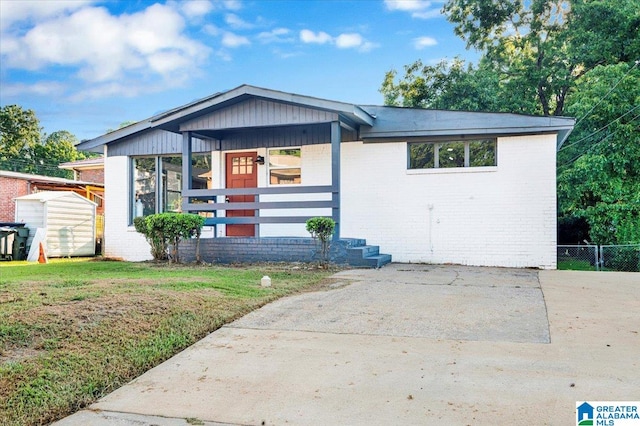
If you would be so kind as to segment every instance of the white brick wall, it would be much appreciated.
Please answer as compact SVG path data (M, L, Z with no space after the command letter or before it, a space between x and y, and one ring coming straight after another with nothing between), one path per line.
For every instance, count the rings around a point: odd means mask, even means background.
M452 263L474 265L555 268L556 222L555 135L503 138L498 139L498 166L490 168L407 171L407 147L405 143L390 143L378 144L348 143L342 145L342 236L366 238L369 243L379 245L383 252L392 254L394 261L409 262Z
M104 232L105 256L112 257L121 257L130 261L140 261L152 259L149 246L143 236L137 232L129 222L130 163L127 157L121 156L105 157L105 228Z
M452 263L473 265L556 268L556 217L555 134L502 138L498 140L498 166L490 168L407 171L407 143L342 143L341 222L341 236L365 238L371 244L379 245L384 253L392 254L394 261L409 262ZM108 157L105 163L106 199L106 227L105 232L106 254L133 260L143 260L151 258L146 241L128 225L129 163L125 157ZM304 185L325 185L331 183L330 144L302 146L302 177ZM261 225L261 236L308 236L303 224L289 225ZM220 185L224 179L224 156L214 152L214 163L220 166L213 174L214 187ZM258 186L264 186L267 179L267 166L259 166ZM325 209L307 214L330 214L329 209ZM264 155L266 150L257 150L259 155ZM284 212L263 212L280 215Z

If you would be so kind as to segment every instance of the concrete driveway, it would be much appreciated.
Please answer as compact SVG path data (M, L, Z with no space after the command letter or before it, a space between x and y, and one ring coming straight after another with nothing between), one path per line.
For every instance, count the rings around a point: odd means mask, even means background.
M185 425L189 424L278 425L284 424L329 425L449 424L454 425L511 424L575 424L575 402L594 400L628 401L640 399L640 273L553 271L405 264L393 264L379 270L351 270L338 273L330 290L284 298L260 309L219 330L81 412L59 422L55 425Z

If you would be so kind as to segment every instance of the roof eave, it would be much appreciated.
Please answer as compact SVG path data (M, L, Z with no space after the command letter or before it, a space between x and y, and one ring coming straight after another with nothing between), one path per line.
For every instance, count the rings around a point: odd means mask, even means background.
M116 130L90 140L83 141L76 145L76 149L83 151L100 152L99 148L105 145L120 139L151 128L151 123L149 119L147 119Z

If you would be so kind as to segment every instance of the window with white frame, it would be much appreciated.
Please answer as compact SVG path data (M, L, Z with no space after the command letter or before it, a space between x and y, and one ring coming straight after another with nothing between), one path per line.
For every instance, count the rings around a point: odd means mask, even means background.
M131 212L131 218L165 212L181 212L182 194L182 156L154 156L152 157L132 157ZM193 154L192 159L191 189L205 189L210 187L211 175L211 156L207 154Z
M277 149L268 149L269 180L270 185L293 184L301 184L301 148L279 148Z
M408 169L414 169L452 168L481 167L497 166L497 158L496 151L497 143L496 139L482 139L478 140L433 142L423 143L408 143Z

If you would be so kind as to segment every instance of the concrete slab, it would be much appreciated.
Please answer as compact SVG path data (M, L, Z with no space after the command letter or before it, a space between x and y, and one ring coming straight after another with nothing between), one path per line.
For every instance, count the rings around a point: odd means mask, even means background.
M196 418L169 418L157 416L151 416L135 414L115 412L84 410L66 418L63 423L67 426L164 426L192 426L196 425L205 426L228 426L229 424L202 421Z
M271 304L268 308L255 311L230 325L239 328L309 331L330 333L416 337L441 339L545 343L549 341L547 315L543 296L535 272L529 271L512 277L513 271L487 270L487 278L474 268L438 268L431 270L390 270L344 271L336 276L353 280L351 285L328 292L313 293L282 299ZM493 278L494 286L486 285Z
M216 331L193 346L94 404L91 412L81 412L75 416L141 416L121 419L124 425L153 425L158 418L179 421L190 419L227 424L290 424L313 425L342 424L523 424L574 424L576 400L640 400L640 274L553 271L527 272L521 278L527 285L513 284L502 269L448 267L431 268L431 278L420 284L414 282L423 270L402 271L407 265L395 265L392 271L347 271L338 274L341 280L352 279L354 284L324 293L305 294L265 307L257 314ZM547 343L514 340L514 333L500 337L482 328L507 327L502 321L486 319L486 307L502 313L502 318L511 310L500 310L496 305L512 303L519 306L546 304L549 335ZM403 323L417 324L443 315L454 321L461 315L455 334L446 330L444 319L437 327L422 329L409 337ZM512 317L512 328L529 327L520 319L528 316L539 322L535 309ZM384 272L395 285L365 275ZM387 321L377 321L382 297L388 301L383 311ZM335 331L338 322L358 324L347 331ZM472 338L464 339L464 327L476 326ZM504 283L493 286L483 272ZM76 425L70 416L56 425ZM540 278L539 288L531 281L530 273ZM457 312L458 306L481 307ZM510 300L529 297L528 303ZM328 321L335 310L336 322ZM474 287L473 275L481 284ZM545 298L532 297L539 291ZM292 329L313 326L313 330Z

